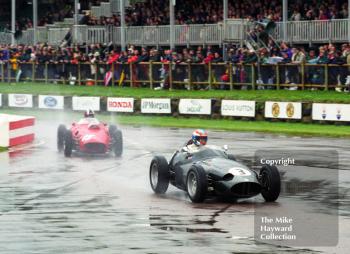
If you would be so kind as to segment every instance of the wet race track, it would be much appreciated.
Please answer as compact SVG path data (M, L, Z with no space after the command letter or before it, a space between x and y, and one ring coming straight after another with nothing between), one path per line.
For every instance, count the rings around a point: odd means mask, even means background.
M149 182L149 166L153 156L161 153L169 160L174 151L183 145L190 137L192 129L163 129L143 127L122 127L124 138L124 153L122 158L77 156L67 159L56 150L56 132L58 124L63 122L67 124L74 119L68 114L65 118L56 121L38 120L36 128L36 146L12 153L0 153L0 253L261 253L349 253L350 243L350 141L343 139L326 139L277 136L262 134L232 133L209 131L209 143L221 146L227 144L240 162L250 163L258 149L271 150L291 149L296 150L308 149L314 153L323 149L336 150L339 154L339 169L326 166L316 161L314 165L309 163L290 170L282 169L282 193L276 203L266 204L260 195L255 198L235 202L218 199L211 199L202 204L192 204L184 192L170 186L166 195L160 197L153 194ZM255 213L270 213L283 209L290 212L291 216L301 216L320 221L330 220L335 223L329 225L329 231L322 228L310 229L310 236L322 235L328 239L335 238L338 242L337 246L322 246L316 242L315 246L291 247L254 241L254 223ZM292 182L303 182L303 189L289 188Z

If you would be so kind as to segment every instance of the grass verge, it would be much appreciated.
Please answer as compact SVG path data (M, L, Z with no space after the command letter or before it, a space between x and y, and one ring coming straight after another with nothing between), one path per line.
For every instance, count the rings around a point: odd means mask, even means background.
M183 98L207 98L228 99L245 100L266 101L270 100L275 101L291 101L316 102L350 103L350 97L348 94L333 92L335 91L300 91L278 90L260 90L256 91L250 90L240 90L226 91L221 90L199 91L175 90L163 90L157 91L147 88L129 88L94 86L94 87L59 85L39 83L20 83L16 84L0 83L0 93L6 94L9 93L25 93L34 94L67 95L88 96L114 96L139 98L152 97Z

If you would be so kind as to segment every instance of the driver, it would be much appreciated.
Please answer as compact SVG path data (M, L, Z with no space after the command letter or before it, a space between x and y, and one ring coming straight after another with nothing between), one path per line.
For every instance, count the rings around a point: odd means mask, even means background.
M84 118L94 118L95 116L93 110L89 109L87 110L86 110L84 114Z
M199 149L207 144L208 136L207 132L205 130L201 129L197 129L192 133L192 137L186 144L182 149L182 151L187 152L191 154L199 151Z

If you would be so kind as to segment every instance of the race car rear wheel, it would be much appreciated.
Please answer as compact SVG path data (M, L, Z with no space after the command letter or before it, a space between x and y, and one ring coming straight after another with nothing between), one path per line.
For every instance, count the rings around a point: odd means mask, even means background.
M262 188L261 193L266 202L271 202L275 201L279 197L281 184L280 175L278 170L276 166L265 165L261 168L259 176Z
M62 125L59 125L57 132L57 148L60 153L64 148L65 135L67 130L65 125L61 124Z
M192 166L187 175L186 185L187 189L188 196L189 196L192 202L197 203L203 202L206 196L208 187L207 177L206 173L202 167L198 166Z
M70 130L67 130L65 134L64 149L64 155L67 157L71 157L73 148L73 139L72 134Z
M153 190L156 194L163 194L167 191L169 184L170 179L169 166L167 160L162 156L155 156L152 161L150 167L150 171L149 175L150 179L150 183Z
M123 136L121 131L119 130L115 130L112 137L113 141L113 150L116 157L118 157L122 155L123 151Z

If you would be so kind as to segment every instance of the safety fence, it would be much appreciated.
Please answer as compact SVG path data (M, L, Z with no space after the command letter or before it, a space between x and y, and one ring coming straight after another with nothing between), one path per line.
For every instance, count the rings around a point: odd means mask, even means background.
M22 82L29 81L33 82L62 83L77 85L94 85L140 87L148 87L152 89L158 87L169 89L221 89L228 90L241 89L245 90L268 89L288 89L293 90L316 89L321 90L348 89L350 85L350 65L300 64L281 64L267 65L220 63L199 64L193 63L168 63L154 62L132 63L116 63L112 64L100 63L74 63L68 61L57 63L52 62L46 63L0 63L0 82Z
M350 28L348 19L338 19L340 20L316 21L287 21L285 26L283 22L278 22L274 36L279 41L286 41L290 43L322 43L335 42L333 43L348 42L350 39ZM244 44L249 24L244 20L229 20L225 23L211 24L175 25L175 45L179 46L202 45L221 45L226 42L231 42ZM72 34L72 41L79 44L88 43L113 43L117 45L121 45L121 31L120 27L112 26L92 26L80 25L68 27L61 27L53 25L49 25L45 27L40 27L36 30L37 42L46 42L52 45L60 45L69 31L75 31ZM126 43L138 46L166 46L170 44L170 26L140 26L138 27L130 26L125 28L125 33ZM18 43L27 44L29 45L34 43L34 29L29 29L22 32L22 36L18 39ZM11 34L0 33L0 43L11 44ZM286 33L284 33L284 27L286 27Z
M263 120L278 120L296 122L334 122L350 124L350 104L301 102L295 101L265 101L243 100L211 99L194 99L172 98L145 98L121 97L72 96L50 95L43 93L39 95L25 94L0 94L0 107L21 108L36 108L48 110L66 110L83 111L87 109L91 109L97 112L113 112L131 114L144 114L169 115L178 116L180 115L193 117L198 116L210 119L217 119L222 118L226 119Z

